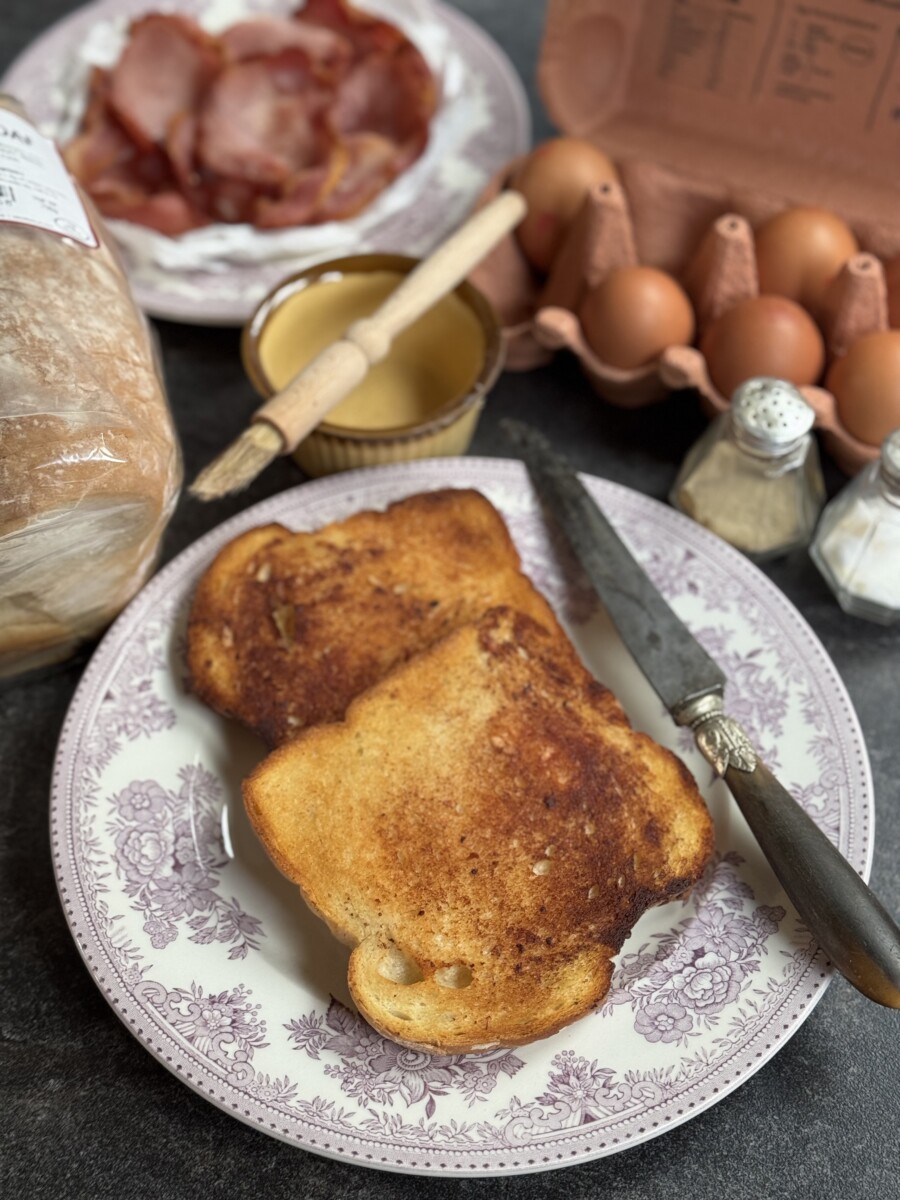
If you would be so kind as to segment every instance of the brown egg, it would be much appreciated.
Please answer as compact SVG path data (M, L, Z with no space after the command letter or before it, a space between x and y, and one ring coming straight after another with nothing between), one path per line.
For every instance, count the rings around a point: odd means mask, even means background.
M878 446L891 431L900 426L900 330L886 330L859 337L843 356L835 360L828 372L825 386L834 394L839 420L852 436L869 445Z
M636 266L615 269L584 298L578 313L586 340L601 361L607 365L622 369L633 369L644 365L656 358L669 346L690 344L694 335L694 313L686 293L670 275L651 267Z
M820 314L827 286L848 259L858 252L859 247L855 237L843 220L827 210L811 207L794 207L777 214L755 231L755 245L760 293L784 296L797 302L815 315Z
M815 383L823 370L825 354L822 336L809 314L797 304L783 297L765 295L744 299L725 312L706 329L700 344L712 382L723 396L728 398L741 383L752 377L765 376L781 378L800 386Z
M510 186L522 194L528 205L528 212L516 230L516 235L524 253L534 267L543 272L548 272L568 229L577 215L589 188L598 183L619 181L616 169L611 160L591 143L577 137L560 137L543 142L531 152L513 175Z

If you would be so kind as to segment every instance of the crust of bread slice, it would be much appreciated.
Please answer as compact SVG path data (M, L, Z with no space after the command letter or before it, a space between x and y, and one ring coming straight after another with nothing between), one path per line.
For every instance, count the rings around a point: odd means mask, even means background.
M495 605L508 604L545 622L554 620L548 604L521 570L520 559L502 517L484 496L474 489L442 489L410 496L381 511L364 511L313 532L292 533L280 525L268 525L239 536L222 550L200 580L193 599L187 638L187 662L193 691L213 709L246 723L271 746L283 743L308 726L341 718L351 700L399 663Z
M645 909L690 892L710 858L714 842L711 819L693 777L677 756L631 726L613 693L593 679L555 619L545 625L507 607L497 607L405 663L351 704L343 722L317 726L271 753L244 783L244 799L252 824L272 859L339 939L354 947L349 964L349 989L362 1015L382 1034L407 1046L434 1053L469 1052L526 1043L551 1034L599 1006L609 989L613 958Z

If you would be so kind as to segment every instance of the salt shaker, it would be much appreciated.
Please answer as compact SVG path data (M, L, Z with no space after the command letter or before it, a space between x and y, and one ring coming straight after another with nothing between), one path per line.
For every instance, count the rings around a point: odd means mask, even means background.
M752 558L761 561L809 544L826 497L816 442L811 432L815 414L794 385L779 379L760 377L748 380L734 391L729 410L717 417L685 458L669 497L672 504Z
M889 435L882 445L880 459L864 468L825 508L810 551L811 557L834 592L841 606L849 613L884 624L900 621L900 432L899 428Z

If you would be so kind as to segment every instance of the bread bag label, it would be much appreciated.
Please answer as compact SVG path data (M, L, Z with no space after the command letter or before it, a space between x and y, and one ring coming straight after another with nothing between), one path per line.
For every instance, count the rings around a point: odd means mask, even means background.
M26 225L44 230L94 248L99 244L77 191L52 140L43 136L27 121L7 109L0 107L0 224Z

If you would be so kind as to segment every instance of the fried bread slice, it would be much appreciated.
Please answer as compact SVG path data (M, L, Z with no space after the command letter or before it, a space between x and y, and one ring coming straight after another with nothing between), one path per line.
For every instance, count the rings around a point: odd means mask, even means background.
M293 533L277 523L257 528L233 540L219 553L196 587L188 625L187 662L193 691L209 706L250 726L271 746L282 743L309 725L341 718L351 700L401 662L494 605L509 604L545 622L555 619L546 602L521 569L520 558L501 515L482 494L473 489L443 489L411 495L381 511L364 511L313 532Z
M507 607L497 607L416 656L352 703L343 722L318 726L272 752L244 783L245 809L271 858L340 940L354 947L349 964L349 989L361 1013L382 1034L407 1046L434 1053L467 1052L524 1044L552 1033L599 1006L609 988L613 957L644 910L690 891L713 852L712 821L694 780L680 759L631 725L613 694L590 676L561 627L541 624Z

